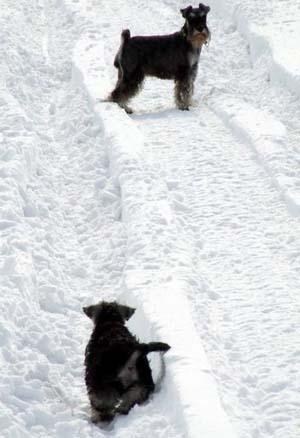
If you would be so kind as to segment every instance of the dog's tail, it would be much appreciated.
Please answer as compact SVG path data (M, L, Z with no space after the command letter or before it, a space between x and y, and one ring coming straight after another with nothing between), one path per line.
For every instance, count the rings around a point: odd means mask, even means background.
M141 344L142 349L145 355L152 352L158 352L159 354L160 363L159 372L156 379L155 384L155 392L158 392L160 389L164 378L166 373L166 366L164 358L164 354L171 348L168 344L160 342L151 342L147 344Z
M166 366L164 358L164 353L160 352L159 354L160 358L160 369L158 374L156 378L155 385L155 392L159 392L161 388L162 382L166 374Z
M117 68L122 68L121 63L123 52L125 44L129 41L130 37L130 33L129 29L126 29L122 31L121 36L121 44L119 49L115 57L114 62L114 66Z
M143 354L147 355L148 353L155 352L159 352L164 353L168 351L171 347L168 344L160 342L151 342L147 344L143 343L139 345L139 349Z
M121 36L121 41L122 43L126 43L130 38L131 34L130 36L130 30L128 29L126 29L122 31Z

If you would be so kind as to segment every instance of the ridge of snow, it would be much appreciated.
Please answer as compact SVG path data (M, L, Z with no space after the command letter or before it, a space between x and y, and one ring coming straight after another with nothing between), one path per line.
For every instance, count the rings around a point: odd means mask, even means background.
M186 281L179 280L175 271L169 271L167 261L161 265L160 256L164 261L169 258L168 250L160 244L160 238L168 243L172 251L180 251L178 256L181 260L179 269L184 270L190 269L190 254L177 244L178 234L168 196L168 188L164 181L159 179L155 170L149 166L143 156L144 145L142 135L125 114L115 105L98 101L104 95L98 84L103 83L93 60L102 51L101 44L89 41L89 37L85 36L77 44L74 51L74 77L83 84L95 105L95 110L103 124L110 143L109 155L111 172L120 185L122 204L122 217L128 230L127 261L124 272L124 291L121 298L130 304L138 307L137 315L133 317L132 325L143 328L143 338L146 330L149 338L168 342L173 347L166 355L167 376L165 383L171 395L168 399L177 421L181 420L186 429L188 438L197 438L203 436L232 438L235 434L221 405L214 380L211 374L209 364L201 342L196 333L191 317L191 311L186 297L191 285Z
M275 84L283 84L293 92L300 96L300 73L299 66L300 62L299 45L300 32L299 27L299 9L297 9L297 4L294 4L294 11L291 11L291 5L289 5L289 10L284 10L280 2L271 1L266 3L259 0L252 2L251 6L236 1L230 2L227 0L211 0L210 3L213 8L227 20L233 20L240 34L248 41L249 45L250 53L253 63L260 57L265 56L268 67L271 82ZM284 20L281 16L288 13Z
M290 212L295 215L300 215L300 202L299 179L292 175L292 171L286 162L287 152L285 146L287 135L287 129L285 125L271 114L263 110L254 107L246 102L233 98L228 97L225 102L213 97L211 105L214 110L235 133L239 137L245 140L252 146L256 153L259 160L273 180L274 184L280 192L285 203Z

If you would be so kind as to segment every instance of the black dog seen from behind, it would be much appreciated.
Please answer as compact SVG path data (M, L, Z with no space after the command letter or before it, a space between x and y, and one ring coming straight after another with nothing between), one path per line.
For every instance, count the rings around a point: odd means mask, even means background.
M160 342L140 343L128 330L124 323L133 315L135 309L113 302L104 302L83 308L86 315L93 320L94 328L85 353L85 378L87 390L91 405L92 422L111 421L116 414L127 414L134 405L143 403L155 389L147 354L156 351L164 353L170 349L169 345Z

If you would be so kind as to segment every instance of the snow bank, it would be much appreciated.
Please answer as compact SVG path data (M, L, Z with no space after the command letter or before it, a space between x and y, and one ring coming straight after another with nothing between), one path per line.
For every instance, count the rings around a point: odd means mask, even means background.
M191 287L187 276L185 281L178 275L182 270L187 271L191 268L190 254L181 243L168 198L168 188L164 181L157 177L157 170L150 166L143 157L144 142L140 132L134 125L128 116L115 105L107 103L98 103L104 94L102 73L98 69L98 62L94 62L102 51L101 43L91 42L87 36L79 41L74 52L74 77L86 87L95 106L95 110L104 126L109 143L110 168L116 183L120 185L122 201L122 218L128 230L127 260L124 272L124 292L121 299L130 304L136 306L138 310L132 320L132 324L138 332L142 332L143 339L162 340L169 343L173 348L166 354L167 374L166 383L169 407L177 421L181 421L185 431L184 435L192 438L207 437L234 437L233 430L221 406L216 387L207 358L193 324L187 296ZM168 260L175 253L179 261L178 271L169 269Z
M291 213L296 215L300 214L300 194L298 173L290 166L288 161L289 155L285 145L287 141L287 130L285 125L278 120L271 114L263 110L258 109L243 101L228 97L226 100L212 99L211 104L215 111L224 121L242 140L248 142L254 149L260 162L271 177Z
M239 1L217 0L211 0L210 3L213 9L220 14L227 20L233 20L238 30L246 39L249 43L250 54L253 64L260 57L265 56L271 82L283 84L293 92L300 96L300 56L299 47L300 33L299 26L300 12L296 2L289 2L289 6L283 8L281 3L275 0L268 2L259 1L243 4Z

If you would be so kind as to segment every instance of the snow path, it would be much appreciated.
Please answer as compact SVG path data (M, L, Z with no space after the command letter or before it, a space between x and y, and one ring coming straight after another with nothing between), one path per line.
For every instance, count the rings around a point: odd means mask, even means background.
M132 103L137 113L131 117L146 139L145 151L146 157L169 187L169 196L183 243L193 258L193 270L182 270L182 279L193 285L189 295L199 336L204 340L225 409L234 423L239 437L295 437L299 428L297 413L300 401L298 388L299 336L299 300L296 293L299 288L299 154L297 147L299 132L299 101L284 88L270 86L264 59L258 59L254 69L244 42L239 36L233 23L222 24L212 16L210 22L214 37L209 50L203 53L197 82L198 88L199 107L186 114L173 110L169 83L148 81L141 96ZM109 65L119 44L119 29L129 27L132 34L161 32L167 19L169 32L178 18L177 5L173 2L132 3L128 9L120 2L115 2L112 7L95 0L80 12L93 19L103 45L101 57ZM252 117L264 117L265 123L253 123ZM109 67L110 77L117 77L114 69ZM224 47L232 51L224 59ZM101 85L104 93L107 81L103 80ZM221 121L234 129L234 135Z

